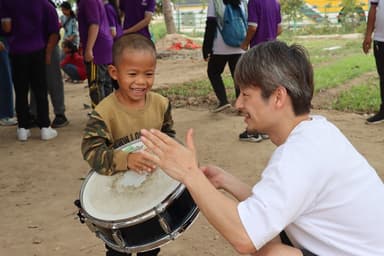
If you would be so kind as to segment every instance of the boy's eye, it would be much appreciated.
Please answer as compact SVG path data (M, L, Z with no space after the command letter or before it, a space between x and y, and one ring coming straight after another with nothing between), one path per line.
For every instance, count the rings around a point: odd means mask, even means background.
M151 77L155 74L151 72L147 73L146 74L147 77Z

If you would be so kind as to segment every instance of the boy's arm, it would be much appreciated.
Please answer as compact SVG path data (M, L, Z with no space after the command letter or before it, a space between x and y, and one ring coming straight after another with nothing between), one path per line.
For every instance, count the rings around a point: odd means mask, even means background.
M112 175L119 171L123 171L127 170L127 153L122 151L114 150L112 147L112 137L100 115L99 115L94 111L90 117L90 118L83 133L83 138L81 148L84 160L88 162L92 169L101 174L106 175Z
M173 128L174 121L173 120L171 112L171 105L169 101L168 102L168 106L166 111L164 115L164 121L162 126L161 131L165 133L169 136L174 138L176 134L175 130Z

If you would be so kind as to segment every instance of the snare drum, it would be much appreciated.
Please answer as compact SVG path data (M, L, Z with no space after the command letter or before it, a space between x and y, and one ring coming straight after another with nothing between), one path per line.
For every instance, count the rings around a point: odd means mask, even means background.
M185 186L177 181L171 178L158 168L154 173L140 175L133 171L129 171L111 176L101 175L92 170L83 182L80 193L80 199L81 205L80 214L89 228L93 232L110 247L117 251L128 253L147 251L161 246L175 239L185 231L194 221L198 217L199 210Z

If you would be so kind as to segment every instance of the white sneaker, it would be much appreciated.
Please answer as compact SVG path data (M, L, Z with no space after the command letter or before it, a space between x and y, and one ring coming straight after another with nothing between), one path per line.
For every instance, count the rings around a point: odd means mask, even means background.
M23 141L27 141L28 137L32 136L31 135L31 133L29 129L21 128L17 128L17 136L18 140Z
M17 125L18 123L16 118L12 117L13 118L8 117L0 119L0 125L5 126L10 126Z
M51 128L52 127L43 127L43 129L42 127L40 131L41 133L41 139L44 140L49 140L55 138L58 134L56 130Z

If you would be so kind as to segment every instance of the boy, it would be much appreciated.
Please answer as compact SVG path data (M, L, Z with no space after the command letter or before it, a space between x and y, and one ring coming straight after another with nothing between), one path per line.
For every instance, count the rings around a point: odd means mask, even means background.
M140 138L140 128L153 128L160 129L171 137L175 136L170 102L164 97L149 90L153 87L156 62L156 49L151 40L139 34L128 34L119 38L113 45L113 64L108 67L110 76L118 82L118 89L100 102L92 113L85 129L82 144L82 153L85 159L96 172L106 175L112 175L116 173L131 170L138 172L145 171L150 172L154 171L156 166L141 152L128 153L115 149L129 142ZM127 255L127 254L116 252L108 247L107 256ZM160 249L149 251L137 255L157 255Z

